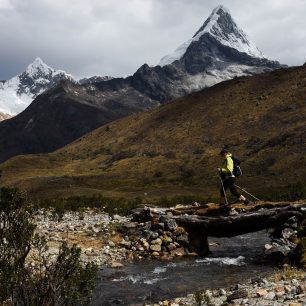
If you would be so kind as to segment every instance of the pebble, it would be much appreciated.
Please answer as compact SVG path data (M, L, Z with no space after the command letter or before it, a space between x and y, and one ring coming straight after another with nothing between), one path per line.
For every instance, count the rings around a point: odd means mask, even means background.
M265 297L265 299L270 300L271 300L275 299L275 295L276 296L274 292L269 292Z
M110 247L115 247L116 246L114 242L110 240L109 241L108 243Z
M161 250L161 245L155 244L151 245L150 246L150 250L154 252L160 252Z
M111 267L114 268L122 268L123 266L123 264L118 262L112 262Z

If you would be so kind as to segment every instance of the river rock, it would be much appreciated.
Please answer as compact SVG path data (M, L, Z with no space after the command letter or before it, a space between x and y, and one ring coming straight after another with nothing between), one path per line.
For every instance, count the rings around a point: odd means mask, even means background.
M145 230L150 230L151 226L152 226L152 222L150 221L146 221L148 222L143 223L142 229Z
M156 232L151 232L151 238L153 239L157 239L159 236L160 235Z
M165 230L170 231L175 231L175 230L177 227L176 221L175 220L170 218L167 216L161 216L160 220L162 221L160 222L163 222L165 226Z
M162 238L162 241L164 245L168 245L168 244L172 243L172 239L166 235L165 234Z
M111 240L109 240L108 243L110 247L115 247L115 243Z
M288 239L295 235L295 231L293 229L289 228L286 228L282 230L282 234L281 234L284 239Z
M133 230L137 228L138 227L138 223L136 222L125 222L125 223L121 225L121 228L124 232Z
M146 241L143 242L143 247L145 250L149 250L150 246L148 242Z
M230 216L234 216L239 215L239 212L234 208L232 208L229 213Z
M152 233L149 229L144 229L146 230L143 230L141 234L144 239L150 239L151 237L154 239L158 237L158 234L157 237L154 238L152 236L153 231Z
M132 220L140 223L141 222L145 222L154 220L153 219L153 213L149 207L144 207L146 208L137 208L132 211L133 217L133 219Z
M244 299L248 297L248 293L247 290L243 289L240 289L235 291L227 297L227 301L230 302L237 299Z
M176 237L176 241L180 243L186 243L187 245L188 241L188 235L187 233L183 233L181 234Z
M95 233L99 233L100 231L100 229L96 227L92 227L92 231Z
M150 250L154 252L160 252L161 250L161 245L155 244L151 245L150 246Z
M265 289L260 289L258 290L257 290L256 294L258 295L256 296L262 297L266 296L268 293L269 292Z
M265 297L265 299L270 300L274 300L274 299L276 295L274 292L269 292Z
M268 250L266 247L265 254L268 255L275 253L279 253L283 255L283 256L287 256L290 253L291 249L289 246L285 245L281 245L276 243L272 243L272 248L271 246Z
M151 241L151 245L162 245L162 240L159 238L156 239Z
M124 217L121 216L117 214L113 215L113 220L118 221L124 220Z
M280 297L284 295L285 293L285 288L282 286L278 286L280 287L276 287L275 286L274 291L276 294L276 296Z
M301 286L300 285L300 282L296 279L292 279L291 283L292 281L292 285L296 286L297 287Z
M180 257L184 255L184 248L181 247L181 248L176 249L171 251L170 254L173 256Z
M167 249L170 251L174 250L175 248L176 250L176 245L173 243L169 243L169 245L167 245Z
M119 245L129 249L131 246L131 242L129 241L122 240Z
M114 268L122 268L123 266L123 264L118 262L115 262L115 261L111 263L111 267Z
M160 231L164 231L165 227L165 224L161 222L158 223L153 225L152 224L152 229L155 230Z
M174 232L175 235L177 236L186 232L184 228L182 227L177 227Z

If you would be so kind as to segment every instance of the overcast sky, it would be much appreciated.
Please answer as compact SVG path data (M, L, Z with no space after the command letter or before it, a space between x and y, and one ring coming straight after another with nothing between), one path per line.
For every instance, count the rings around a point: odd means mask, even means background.
M7 79L23 71L36 57L40 57L51 67L64 70L76 77L98 75L125 76L133 73L144 63L155 66L163 56L173 51L182 43L191 38L216 6L222 4L228 8L236 22L249 36L249 37L267 57L289 65L302 65L306 60L306 0L222 0L164 0L0 0L0 79Z

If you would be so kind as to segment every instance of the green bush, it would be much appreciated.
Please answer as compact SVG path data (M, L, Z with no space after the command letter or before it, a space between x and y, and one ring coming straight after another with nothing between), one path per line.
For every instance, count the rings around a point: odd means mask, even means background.
M57 305L81 305L88 304L95 284L97 269L96 265L92 264L83 265L80 260L80 256L81 250L75 246L69 248L64 242L60 248L59 255L52 259L48 252L48 248L45 239L39 235L34 233L36 227L33 221L34 210L33 206L24 194L20 193L17 189L7 188L0 188L0 195L0 304L8 301L12 305L40 305L44 306Z

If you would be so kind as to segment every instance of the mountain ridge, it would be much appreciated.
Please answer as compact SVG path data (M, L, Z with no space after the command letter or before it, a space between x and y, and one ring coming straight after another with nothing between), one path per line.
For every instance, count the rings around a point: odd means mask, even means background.
M43 196L68 196L100 193L111 196L140 196L146 193L152 197L169 196L177 194L204 194L208 196L217 196L218 179L216 169L220 165L219 152L224 145L229 146L230 150L241 159L244 173L239 182L243 186L248 186L250 191L268 194L273 189L281 190L291 184L305 183L306 129L305 125L306 115L305 102L306 66L286 68L258 75L242 77L220 83L153 109L112 122L93 131L53 153L15 157L2 164L0 168L2 172L1 184L12 184Z
M0 124L0 163L13 156L21 154L42 153L49 152L67 144L98 126L107 124L114 120L168 103L175 99L225 80L244 75L251 75L283 67L277 62L255 57L223 44L212 35L205 33L190 45L182 57L169 65L150 67L146 64L142 65L133 75L126 78L115 78L107 80L90 81L82 85L66 80L64 85L72 90L66 91L61 83L40 95L26 110L14 118L7 120ZM225 19L229 33L235 28L232 18L226 13ZM84 127L70 122L80 120L81 117ZM86 119L83 113L85 105L88 110ZM62 90L64 94L58 95L57 90ZM31 122L31 134L27 122ZM56 107L50 107L50 103L56 105ZM65 113L67 118L62 118Z

